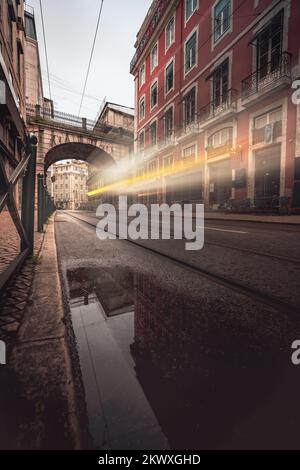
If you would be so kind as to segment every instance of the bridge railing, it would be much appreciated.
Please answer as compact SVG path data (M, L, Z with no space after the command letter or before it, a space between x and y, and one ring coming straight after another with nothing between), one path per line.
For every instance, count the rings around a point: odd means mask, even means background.
M47 222L48 218L54 213L56 209L55 205L54 200L48 192L47 187L45 183L44 174L38 174L38 219L37 217L38 225L38 232L44 232L44 226Z
M59 111L55 109L50 105L45 105L43 106L27 103L26 108L27 115L33 117L37 119L43 119L57 122L63 124L67 125L81 128L85 130L92 131L94 130L97 121L90 120L85 118L70 114Z
M17 249L16 256L12 259L4 270L0 272L0 298L4 289L18 271L26 259L33 254L34 244L34 204L35 186L36 164L36 147L37 141L34 137L28 138L26 151L14 169L11 175L8 175L5 166L5 160L1 158L0 161L0 212L7 211L14 225L20 245ZM22 180L22 195L21 210L18 209L17 195L15 191L15 186ZM9 238L3 242L9 247Z

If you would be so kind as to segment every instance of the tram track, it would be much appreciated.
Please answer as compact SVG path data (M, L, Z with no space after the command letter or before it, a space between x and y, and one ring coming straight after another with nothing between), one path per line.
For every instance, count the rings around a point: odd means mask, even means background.
M236 247L218 242L214 242L206 241L205 244L210 245L217 246L223 248L229 249L246 253L253 255L255 255L286 262L293 264L299 264L300 266L300 259L291 258L280 255L276 255L271 253L263 252L246 248L240 247Z
M175 265L201 276L222 286L230 289L240 294L245 295L253 300L256 300L278 311L294 315L298 320L300 313L300 306L294 304L286 301L278 297L262 291L254 287L245 284L207 269L157 250L134 240L126 239L119 239L118 234L113 234L122 242L128 243L147 251L158 257L165 259ZM250 253L277 259L283 261L292 262L292 259L265 253L264 254L250 250L241 248L237 248L238 251L246 251ZM67 215L92 227L96 228L99 219L95 217L95 222L93 222L77 216L67 211L62 211ZM215 244L227 248L233 249L235 248L225 245L227 244ZM293 262L298 264L298 259ZM88 217L93 218L93 216Z

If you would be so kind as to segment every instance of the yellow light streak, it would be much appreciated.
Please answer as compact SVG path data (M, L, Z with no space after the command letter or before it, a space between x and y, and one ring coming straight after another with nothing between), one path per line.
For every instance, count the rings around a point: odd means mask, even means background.
M145 174L132 176L89 192L87 194L88 197L93 197L104 193L111 192L118 192L123 191L129 188L134 191L135 186L139 185L142 183L153 183L153 180L168 176L179 175L182 173L186 173L189 170L202 166L206 158L200 158L198 157L196 161L193 158L192 162L188 157L185 161L184 159L170 165L164 167L160 169L152 171L145 171Z

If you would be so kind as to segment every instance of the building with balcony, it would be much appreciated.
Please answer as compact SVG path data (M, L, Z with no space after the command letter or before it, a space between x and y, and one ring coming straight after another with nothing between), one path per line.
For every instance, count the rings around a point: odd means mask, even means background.
M296 80L300 78L300 3L295 0L173 0L154 0L137 35L135 55L131 63L131 71L135 79L135 157L138 172L147 173L154 164L162 176L150 191L138 194L143 201L204 201L207 209L219 209L235 201L235 207L248 205L254 209L292 211L300 210L300 105L293 102ZM174 172L164 172L165 165L174 166ZM183 162L184 171L180 171L180 162Z

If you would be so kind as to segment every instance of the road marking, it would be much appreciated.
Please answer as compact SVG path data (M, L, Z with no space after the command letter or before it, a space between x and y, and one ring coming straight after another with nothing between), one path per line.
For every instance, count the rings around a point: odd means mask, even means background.
M206 230L210 230L224 232L234 233L241 234L247 234L250 232L242 231L232 230L226 229L222 229L210 227L206 227L205 225L204 229ZM197 228L202 228L201 226L197 226Z

